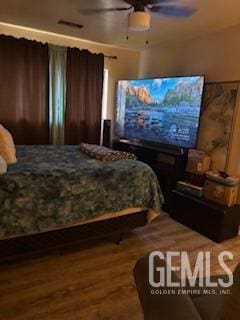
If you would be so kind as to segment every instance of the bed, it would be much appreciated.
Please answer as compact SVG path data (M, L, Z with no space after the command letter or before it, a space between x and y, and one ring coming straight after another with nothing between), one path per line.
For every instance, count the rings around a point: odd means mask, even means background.
M143 163L133 160L123 160L103 162L92 158L81 152L78 146L17 146L17 153L18 163L10 166L7 173L0 176L0 249L14 240L25 239L30 236L45 234L53 231L70 229L80 235L87 227L92 235L100 233L89 226L103 225L103 230L109 222L115 221L114 233L122 231L116 222L131 221L130 225L134 227L139 225L132 222L141 216L141 225L150 221L159 215L163 199L157 178L150 167ZM108 230L111 231L111 224Z

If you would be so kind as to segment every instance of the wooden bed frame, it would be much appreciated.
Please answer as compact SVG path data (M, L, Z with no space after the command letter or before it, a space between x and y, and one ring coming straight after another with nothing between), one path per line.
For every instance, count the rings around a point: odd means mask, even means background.
M17 259L31 255L35 253L44 252L61 247L61 248L82 243L93 240L114 236L117 243L120 243L122 239L123 233L127 232L135 228L143 226L147 224L147 210L135 213L108 219L80 225L42 233L3 240L0 240L0 262L7 261L14 259Z

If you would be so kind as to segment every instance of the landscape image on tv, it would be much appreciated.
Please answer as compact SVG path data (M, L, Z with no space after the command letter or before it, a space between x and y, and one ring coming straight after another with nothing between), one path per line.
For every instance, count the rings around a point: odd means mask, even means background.
M162 78L153 79L133 80L123 80L118 82L118 86L116 106L115 131L115 135L122 138L134 139L189 148L194 148L196 144L201 107L204 81L204 77L200 76L192 77Z

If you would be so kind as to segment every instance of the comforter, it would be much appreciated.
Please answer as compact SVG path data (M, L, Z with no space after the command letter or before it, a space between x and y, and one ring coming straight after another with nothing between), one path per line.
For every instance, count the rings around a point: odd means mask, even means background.
M159 214L163 199L157 178L151 168L146 164L133 160L123 160L104 162L94 159L80 152L79 146L17 146L17 153L18 163L10 166L8 172L0 177L0 239L42 232L57 228L70 226L95 217L100 216L108 212L117 212L132 207L150 208Z

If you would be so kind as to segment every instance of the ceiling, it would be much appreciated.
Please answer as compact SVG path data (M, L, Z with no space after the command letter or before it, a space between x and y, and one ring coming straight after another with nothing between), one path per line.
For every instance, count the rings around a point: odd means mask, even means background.
M129 40L126 40L127 26L127 12L111 12L89 15L80 14L79 11L83 9L100 8L125 7L126 5L123 0L45 0L38 1L26 0L8 0L0 2L0 21L4 22L43 30L80 38L102 43L118 46L138 49L147 47L145 43L147 35L146 33L129 33ZM188 5L198 9L197 13L193 17L186 19L181 19L171 18L155 14L151 15L151 29L149 33L149 46L153 46L164 42L175 41L196 37L202 34L209 33L231 26L236 25L240 23L240 0L172 0L180 5ZM57 20L66 20L84 25L84 28L80 30L57 24Z

